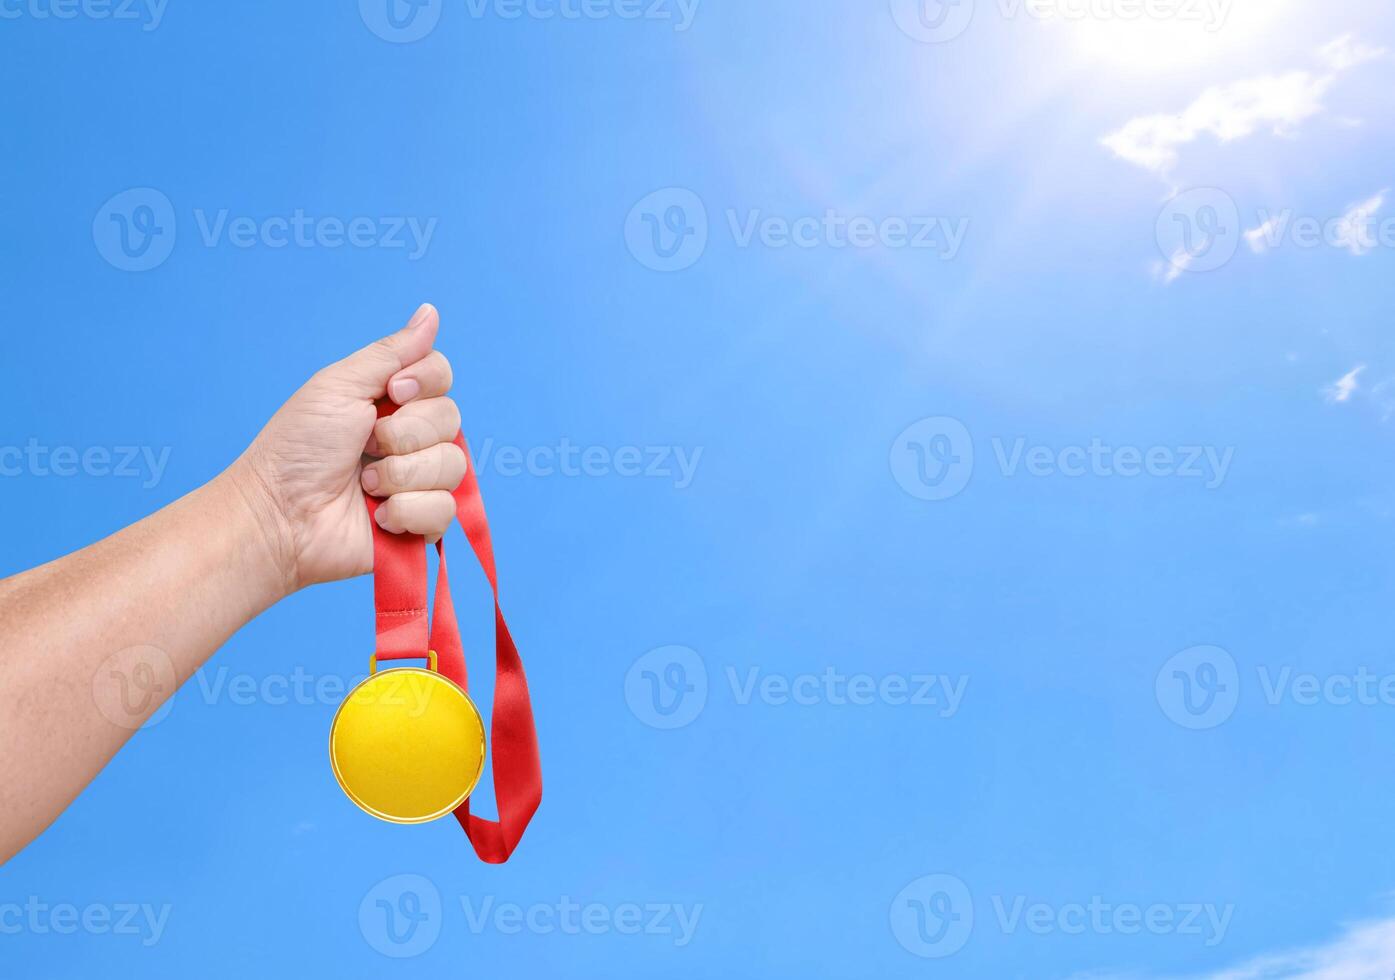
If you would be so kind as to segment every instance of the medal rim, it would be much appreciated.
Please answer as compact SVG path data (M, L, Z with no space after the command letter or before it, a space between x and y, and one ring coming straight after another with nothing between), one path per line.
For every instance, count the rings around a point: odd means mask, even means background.
M451 679L438 671L417 667L402 667L375 671L354 686L336 710L329 733L329 754L333 773L342 792L360 810L384 822L400 825L417 825L433 822L458 809L473 793L483 775L486 761L487 735L481 713L467 691ZM350 790L341 771L335 748L335 736L345 708L356 693L377 678L394 673L411 673L425 675L442 681L459 693L479 724L480 736L480 765L463 794L452 804L428 816L407 818L382 813L365 802Z

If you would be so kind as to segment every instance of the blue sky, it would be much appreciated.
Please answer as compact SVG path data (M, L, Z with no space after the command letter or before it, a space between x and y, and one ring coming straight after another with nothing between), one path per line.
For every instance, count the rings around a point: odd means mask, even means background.
M1375 0L1323 5L1292 0L914 3L441 0L320 4L0 1L0 190L9 410L0 443L0 492L11 519L0 575L55 558L137 519L216 475L308 374L436 302L494 528L505 609L530 670L545 770L545 804L513 862L480 866L452 822L407 829L373 823L339 794L324 749L339 690L364 672L373 634L367 579L294 596L240 633L40 840L0 870L0 960L18 976L436 975L461 970L573 976L1364 978L1395 974L1390 612L1395 353L1388 332L1395 242L1395 14ZM483 704L488 702L489 603L483 581L459 559L454 584Z

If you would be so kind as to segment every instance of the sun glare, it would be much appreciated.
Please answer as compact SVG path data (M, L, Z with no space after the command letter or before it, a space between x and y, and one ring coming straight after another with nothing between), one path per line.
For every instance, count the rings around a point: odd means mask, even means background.
M1278 21L1291 0L1058 0L1048 17L1070 33L1076 49L1090 62L1104 62L1130 71L1157 72L1213 63L1253 43Z

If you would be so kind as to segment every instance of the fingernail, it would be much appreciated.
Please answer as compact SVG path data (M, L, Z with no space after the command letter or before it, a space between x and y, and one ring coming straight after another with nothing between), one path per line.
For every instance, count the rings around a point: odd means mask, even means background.
M409 329L414 329L424 324L429 317L433 309L432 305L428 303L420 306L409 323Z
M381 506L375 513L375 521L382 529L391 533L397 533L389 524L386 519L386 511Z
M399 406L405 404L417 395L421 389L418 381L411 378L404 378L393 381L390 386L390 395Z
M371 494L377 491L380 485L380 476L376 468L370 467L363 470L361 482L365 491Z

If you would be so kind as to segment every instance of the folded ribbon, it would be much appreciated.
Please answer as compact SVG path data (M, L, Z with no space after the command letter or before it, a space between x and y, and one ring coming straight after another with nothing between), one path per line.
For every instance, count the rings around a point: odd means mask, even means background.
M466 453L467 473L454 494L458 519L489 582L494 595L496 676L491 722L491 744L498 821L489 821L471 813L468 799L454 812L480 859L489 863L503 863L512 855L541 800L542 782L535 727L523 664L502 613L491 537L474 465L462 434L453 441ZM389 534L373 518L381 501L366 496L373 531L377 653L378 661L424 658L429 650L437 652L439 672L468 692L466 662L450 592L443 540L436 544L439 562L434 608L428 627L427 610L427 557L422 536ZM390 415L397 407L385 403L379 407L379 417Z

